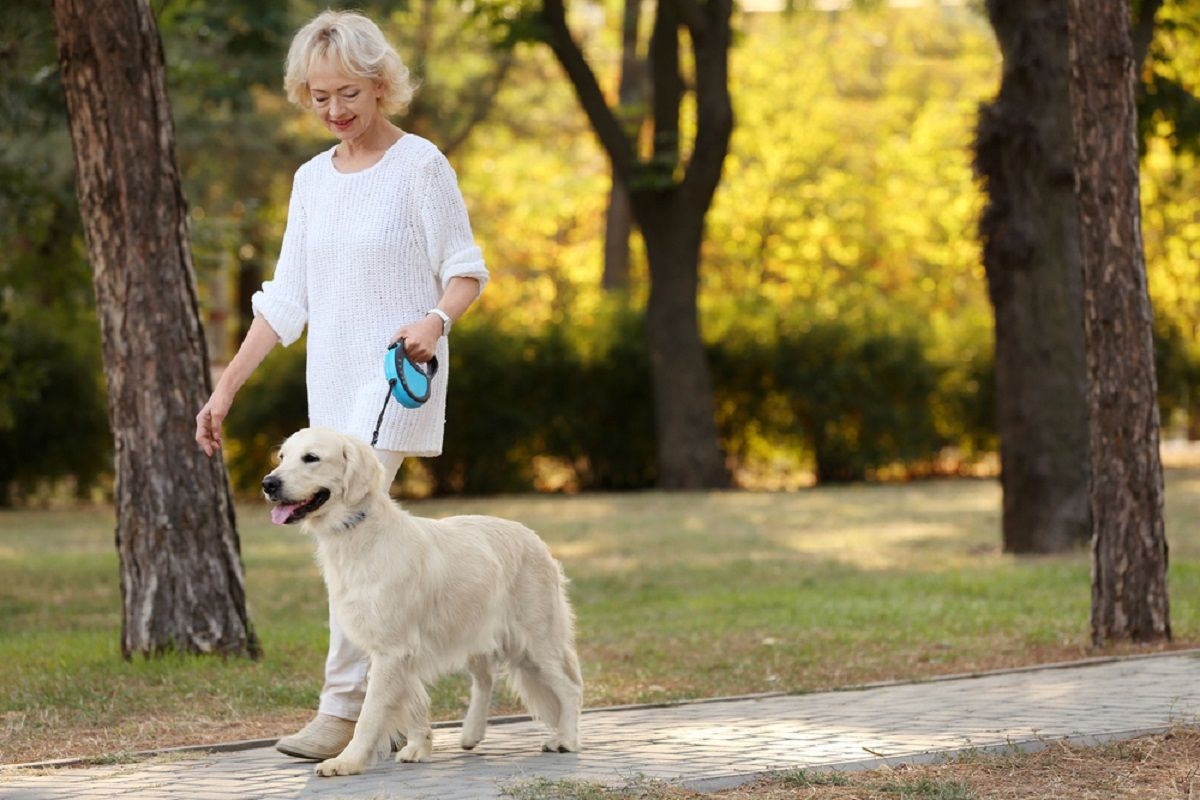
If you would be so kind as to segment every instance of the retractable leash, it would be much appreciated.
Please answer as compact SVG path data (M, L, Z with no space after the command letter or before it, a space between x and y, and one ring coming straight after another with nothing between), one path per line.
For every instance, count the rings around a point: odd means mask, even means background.
M383 419L390 397L394 399L406 408L413 409L421 407L430 397L432 388L432 380L438 370L438 364L436 356L431 359L425 369L414 363L407 357L403 338L389 346L385 359L385 374L388 380L388 390L374 430L371 442L372 447L376 444Z

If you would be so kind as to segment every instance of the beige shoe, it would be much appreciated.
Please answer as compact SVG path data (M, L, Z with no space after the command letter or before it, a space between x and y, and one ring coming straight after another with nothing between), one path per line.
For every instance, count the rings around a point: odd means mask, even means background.
M290 736L280 739L275 746L279 752L299 758L322 760L332 758L340 754L351 740L356 722L325 714L319 714L300 731Z

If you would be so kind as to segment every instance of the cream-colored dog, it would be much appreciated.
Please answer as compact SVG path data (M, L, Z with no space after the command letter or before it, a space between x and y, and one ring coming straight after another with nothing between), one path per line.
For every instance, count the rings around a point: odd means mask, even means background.
M330 603L347 636L370 655L367 695L351 741L341 754L316 766L319 776L348 775L362 772L393 730L408 740L395 759L408 762L428 760L433 746L426 685L446 672L466 668L472 676L471 697L460 740L463 749L472 749L483 739L496 667L506 664L512 685L532 714L552 729L543 751L577 751L582 682L574 644L573 617L561 568L537 534L517 522L486 516L459 516L436 520L414 517L394 503L383 488L383 470L371 448L358 440L327 429L306 428L290 436L279 450L280 465L263 480L264 494L275 503L271 518L282 525L301 521L316 540L317 559L327 585Z

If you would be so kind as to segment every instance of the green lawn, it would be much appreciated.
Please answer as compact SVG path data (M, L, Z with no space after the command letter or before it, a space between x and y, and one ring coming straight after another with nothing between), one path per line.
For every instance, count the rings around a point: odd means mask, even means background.
M417 514L488 513L520 519L540 531L571 577L588 706L779 690L794 691L1095 655L1088 650L1089 567L1087 554L1021 559L999 553L999 488L992 480L948 480L917 483L818 488L788 494L748 493L531 496L425 501L408 505ZM126 663L119 658L118 572L109 510L0 513L0 763L283 734L315 709L325 648L325 599L308 540L298 529L271 526L264 503L238 507L251 610L266 651L261 662L175 657ZM1200 641L1200 469L1167 472L1167 527L1172 559L1170 585L1176 646ZM452 677L434 691L435 714L456 719L465 711L467 683ZM496 710L509 709L509 698L499 697Z

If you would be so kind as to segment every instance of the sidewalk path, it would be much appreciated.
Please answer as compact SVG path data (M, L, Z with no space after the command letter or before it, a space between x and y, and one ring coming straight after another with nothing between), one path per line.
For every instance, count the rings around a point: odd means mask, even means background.
M311 763L287 758L268 748L203 755L169 763L60 769L35 773L9 769L0 776L0 798L97 800L124 797L228 800L246 798L340 798L472 800L501 797L504 784L534 777L590 779L617 785L639 775L677 781L700 789L733 785L762 772L803 767L861 768L895 760L929 760L931 754L967 748L1000 747L1066 737L1101 740L1160 730L1172 724L1195 724L1200 717L1200 653L1190 652L1099 663L805 695L788 695L587 713L582 720L583 751L578 754L540 754L543 728L532 722L492 725L484 742L472 753L458 749L458 728L437 730L433 762L409 765L383 760L361 776L318 779Z

